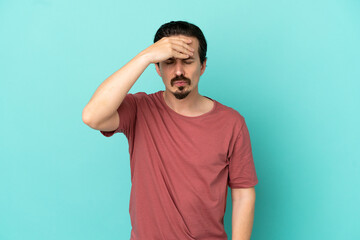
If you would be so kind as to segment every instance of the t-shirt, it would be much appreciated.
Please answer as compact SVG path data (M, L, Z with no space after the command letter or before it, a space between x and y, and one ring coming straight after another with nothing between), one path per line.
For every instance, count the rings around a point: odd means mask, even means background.
M228 188L245 188L252 187L258 183L252 152L249 133L243 116L235 110L207 97L215 103L212 110L201 115L192 117L179 114L169 107L164 99L163 90L149 94L144 92L128 93L117 110L120 118L120 123L117 129L113 131L100 131L104 136L109 137L118 132L122 132L128 138L130 159L131 179L131 188L129 210L132 228L129 240L227 240L227 235L224 228L224 218Z

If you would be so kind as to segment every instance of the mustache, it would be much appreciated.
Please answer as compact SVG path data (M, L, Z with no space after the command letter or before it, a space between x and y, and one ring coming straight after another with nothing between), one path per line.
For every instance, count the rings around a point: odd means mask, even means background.
M176 82L174 81L182 80L186 81L188 84L190 81L191 80L183 76L178 76L172 79L172 83Z

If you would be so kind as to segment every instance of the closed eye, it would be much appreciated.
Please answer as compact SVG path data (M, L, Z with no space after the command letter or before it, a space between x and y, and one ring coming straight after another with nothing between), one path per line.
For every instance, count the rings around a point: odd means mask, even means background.
M192 64L194 61L187 59L183 61L185 64ZM168 65L174 63L174 61L173 60L169 60L164 62Z

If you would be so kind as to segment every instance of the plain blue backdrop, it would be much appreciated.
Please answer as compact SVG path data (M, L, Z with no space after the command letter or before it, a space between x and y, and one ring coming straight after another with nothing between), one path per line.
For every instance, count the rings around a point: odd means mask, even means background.
M131 227L129 214L130 170L127 138L121 133L108 139L82 122L82 111L99 85L108 77L141 51L152 44L155 32L163 23L173 20L184 20L198 25L203 31L208 42L207 69L200 79L199 92L235 109L246 118L251 138L254 159L259 181L256 187L257 198L252 240L302 240L306 239L349 240L360 239L360 195L359 191L360 177L359 122L360 96L360 0L327 0L223 1L122 1L108 0L100 1L38 0L20 1L0 0L0 159L0 240L104 240L129 239ZM152 63L131 89L131 93L142 91L150 93L165 89ZM225 220L226 230L231 240L231 196L229 191Z

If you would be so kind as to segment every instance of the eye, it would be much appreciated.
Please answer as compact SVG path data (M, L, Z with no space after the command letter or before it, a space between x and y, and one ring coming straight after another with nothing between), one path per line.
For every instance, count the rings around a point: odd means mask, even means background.
M194 62L192 61L185 61L186 64L190 64Z
M174 62L172 61L168 61L164 63L168 64L172 64Z

